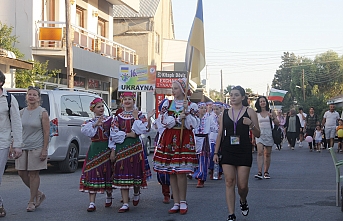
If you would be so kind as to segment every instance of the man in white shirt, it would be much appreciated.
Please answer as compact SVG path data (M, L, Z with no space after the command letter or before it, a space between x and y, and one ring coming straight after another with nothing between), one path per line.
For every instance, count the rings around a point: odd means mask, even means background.
M329 147L333 147L334 143L334 139L336 134L336 129L337 121L340 117L339 118L339 114L336 110L335 112L335 106L334 104L330 104L329 106L329 110L325 112L323 117L322 124L325 128L325 132L326 140L329 145Z
M299 147L302 147L302 142L304 139L304 129L306 128L304 128L306 120L307 114L303 112L303 108L301 107L299 107L299 113L297 115L299 118L301 127L300 130L299 138L300 144L299 142Z
M14 158L20 157L22 153L21 146L22 148L22 127L19 109L17 101L13 95L10 95L11 97L10 111L9 106L7 99L8 94L6 90L2 88L5 82L5 76L1 70L0 73L0 132L0 167L0 185L4 171L9 153L9 149L12 143L13 148ZM4 210L1 195L0 198L0 217L4 217L6 215L6 211ZM12 136L13 138L13 144L12 141Z

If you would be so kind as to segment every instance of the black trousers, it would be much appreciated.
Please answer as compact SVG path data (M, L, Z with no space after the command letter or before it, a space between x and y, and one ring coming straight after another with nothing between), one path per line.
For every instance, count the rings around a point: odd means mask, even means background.
M287 132L287 138L289 143L291 147L295 147L295 145L297 137L297 133L295 132Z

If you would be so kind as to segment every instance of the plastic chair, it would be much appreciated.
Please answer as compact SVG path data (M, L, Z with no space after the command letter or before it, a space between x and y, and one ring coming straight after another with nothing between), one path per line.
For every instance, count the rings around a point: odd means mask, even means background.
M340 192L342 195L342 191L343 187L341 189L340 183L343 182L343 175L340 175L340 167L342 167L343 165L343 160L337 160L335 152L333 148L334 147L329 148L333 161L335 166L336 172L336 185L337 183L336 190L336 206L339 206L341 203L342 209L343 212L343 202L341 202L340 204ZM343 201L343 199L341 200Z

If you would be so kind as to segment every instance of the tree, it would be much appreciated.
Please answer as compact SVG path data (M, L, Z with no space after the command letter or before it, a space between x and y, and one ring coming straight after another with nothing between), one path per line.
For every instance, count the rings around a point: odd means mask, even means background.
M56 69L48 71L48 61L49 63L48 59L45 63L42 63L38 61L34 61L33 69L31 70L17 70L16 73L15 79L16 87L21 88L26 88L29 86L37 86L41 87L43 86L43 82L54 76L61 71Z
M210 89L209 95L212 100L216 101L220 101L222 98L221 94L219 94L221 93L213 89Z
M291 72L292 72L292 68L297 66L299 63L299 59L294 53L284 52L283 56L281 56L282 62L281 60L281 64L275 74L272 83L272 87L276 89L279 89L288 91L288 92L285 96L283 101L282 104L285 108L283 109L287 110L293 107L295 97L291 88L292 77Z
M247 93L251 93L249 94L253 93L252 89L250 88L246 88L245 91Z
M225 95L231 92L231 89L235 86L233 85L228 85L224 90L224 95Z
M330 51L326 52L316 56L314 60L314 65L315 63L316 69L308 77L309 82L313 84L318 85L318 89L323 93L325 100L343 93L343 78L342 80L343 72L343 58L338 56L337 52Z
M286 111L295 106L302 106L306 112L312 106L316 108L318 114L327 109L326 101L331 98L343 93L343 56L339 57L337 53L332 51L327 51L327 52L317 55L314 60L304 57L297 57L292 53L285 53L282 57L282 63L274 76L272 87L289 91L286 95L282 103L284 111Z
M17 36L11 35L13 28L12 26L10 27L5 24L2 24L0 21L0 48L13 52L16 56L17 58L21 58L24 57L24 53L23 55L18 49L14 47L15 43L19 43L18 38Z

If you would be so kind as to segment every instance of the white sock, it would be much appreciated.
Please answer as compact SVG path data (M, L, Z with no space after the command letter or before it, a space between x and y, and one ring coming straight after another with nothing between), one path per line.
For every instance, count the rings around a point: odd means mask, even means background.
M139 199L139 195L141 194L137 193L138 194L134 193L133 199L134 201L138 201Z
M180 209L187 209L187 205L186 201L180 201Z
M126 203L124 203L120 209L128 209L129 207L130 206Z
M174 203L174 206L170 209L172 210L176 210L180 209L180 204L178 203Z

